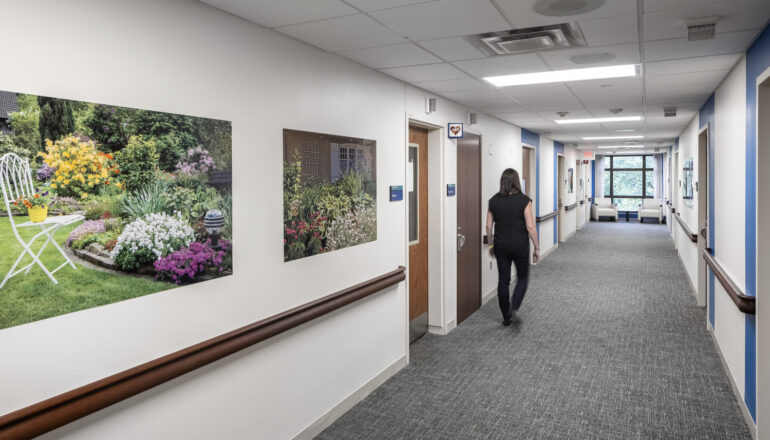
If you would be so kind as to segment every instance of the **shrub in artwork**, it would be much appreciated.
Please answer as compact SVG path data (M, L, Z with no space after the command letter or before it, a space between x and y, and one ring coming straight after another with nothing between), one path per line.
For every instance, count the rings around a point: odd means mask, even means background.
M283 174L284 208L283 223L284 247L284 260L289 261L377 240L376 191L376 141L292 130L284 130L284 163Z

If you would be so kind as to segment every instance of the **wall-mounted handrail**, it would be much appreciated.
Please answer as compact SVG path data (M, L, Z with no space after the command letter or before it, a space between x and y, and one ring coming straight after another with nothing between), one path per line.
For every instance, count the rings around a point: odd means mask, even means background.
M675 213L675 217L677 221L680 225L685 233L688 237L693 243L697 243L698 237L697 239L697 234L694 233L688 226L681 217L679 213Z
M557 216L558 215L558 211L554 211L552 212L542 216L536 217L536 222L539 223L547 220Z
M572 203L574 204L565 206L565 211L568 211L577 207L577 203Z
M708 248L703 250L702 256L713 273L740 311L746 314L755 314L756 306L755 297L745 295L737 285L727 274L714 257L711 249Z
M13 412L0 417L0 440L13 439L25 439L41 435L175 378L322 316L405 280L405 267L393 271L324 297L175 352Z
M579 202L580 204L581 205L585 204L585 200L582 200Z

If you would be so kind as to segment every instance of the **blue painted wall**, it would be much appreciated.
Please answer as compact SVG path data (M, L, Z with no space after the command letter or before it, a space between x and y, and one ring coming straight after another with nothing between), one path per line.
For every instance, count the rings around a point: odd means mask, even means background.
M766 28L746 53L746 154L745 247L745 259L746 295L756 296L756 240L757 226L756 222L757 172L757 140L756 136L757 122L757 77L770 67L770 28ZM756 325L755 316L746 314L745 332L745 401L752 416L756 422Z
M596 196L595 195L596 181L595 183L596 169L596 162L595 160L591 160L591 196L592 200L595 200Z
M707 183L708 187L708 215L709 223L708 228L709 246L715 254L716 252L715 237L715 205L714 201L715 187L715 139L714 135L715 129L715 95L713 92L706 102L699 111L699 130L708 124L708 174L709 178ZM713 272L709 271L708 292L708 312L710 324L714 329L715 321L715 309L714 305L715 283L715 278ZM702 182L698 185L702 187Z

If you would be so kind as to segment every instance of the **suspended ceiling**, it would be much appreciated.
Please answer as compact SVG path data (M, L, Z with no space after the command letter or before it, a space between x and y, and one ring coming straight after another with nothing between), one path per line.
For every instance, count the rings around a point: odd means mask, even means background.
M202 0L206 3L330 52L335 53L429 91L562 142L590 149L603 144L617 145L618 141L584 141L584 136L642 135L647 146L670 145L680 133L765 26L770 16L770 0L539 0L258 0ZM556 24L577 21L586 41L587 47L488 57L462 38L467 35ZM604 66L630 63L642 65L640 77L511 87L496 89L480 78L487 76ZM686 19L718 16L715 39L699 41L686 41ZM622 109L618 116L643 115L643 121L560 126L553 121L561 118L556 112L568 112L565 118L613 117L610 109ZM600 54L613 59L597 63L577 65L570 61L571 56ZM535 12L536 3L561 11L567 15L547 16ZM677 107L677 117L663 117L663 107ZM581 13L580 6L602 5L589 12Z

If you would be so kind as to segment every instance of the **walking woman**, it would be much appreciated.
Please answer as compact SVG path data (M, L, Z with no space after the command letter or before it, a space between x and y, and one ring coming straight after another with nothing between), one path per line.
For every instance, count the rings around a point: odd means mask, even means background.
M498 283L498 298L504 325L510 325L521 304L527 288L529 269L529 239L534 244L534 251L532 259L535 264L540 256L537 232L531 199L522 192L519 175L516 170L509 168L502 173L499 192L489 200L486 227L487 237L493 237L490 253L496 257L499 278ZM509 296L509 287L511 279L511 264L516 266L517 280L513 293L512 302Z

